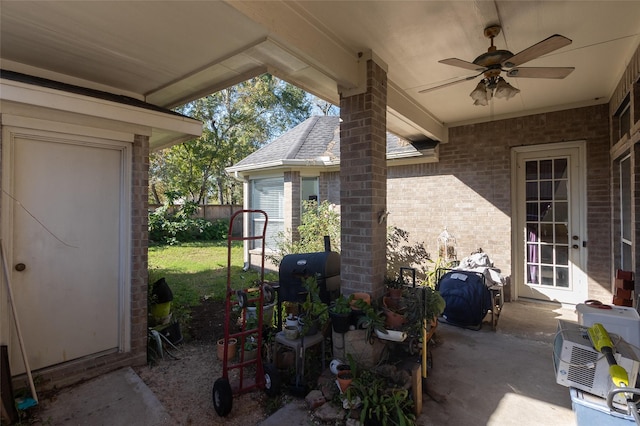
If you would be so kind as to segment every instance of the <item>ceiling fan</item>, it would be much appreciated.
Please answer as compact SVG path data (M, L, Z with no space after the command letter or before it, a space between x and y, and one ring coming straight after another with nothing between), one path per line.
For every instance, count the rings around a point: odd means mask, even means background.
M512 86L500 75L503 71L508 77L527 78L540 78L563 79L573 71L575 67L520 67L520 65L563 47L571 44L572 40L557 34L551 36L515 54L507 50L498 50L494 44L494 39L501 31L501 27L497 25L491 25L484 29L484 35L491 40L491 44L487 52L480 55L472 62L465 61L457 58L450 58L438 61L441 63L478 72L478 74L419 91L419 93L423 93L471 80L483 74L482 80L470 95L474 100L474 105L488 105L489 100L493 97L509 99L521 91Z

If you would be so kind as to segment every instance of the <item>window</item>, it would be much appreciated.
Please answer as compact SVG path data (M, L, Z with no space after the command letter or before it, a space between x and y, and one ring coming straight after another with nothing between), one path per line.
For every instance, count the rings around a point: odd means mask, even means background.
M620 268L624 270L632 270L632 229L631 206L631 164L630 155L622 159L619 164L620 182L620 245Z
M614 136L615 142L621 139L625 134L630 137L631 121L631 116L630 99L628 95L622 103L620 107L614 116L613 125L614 123Z
M305 201L312 200L319 201L318 192L319 192L318 187L319 187L318 182L318 177L303 177L301 181L301 201Z
M559 288L569 288L570 248L568 229L570 217L569 206L569 158L560 157L552 159L529 160L525 162L526 194L526 205L527 219L526 223L527 237L526 243L527 257L527 284Z
M251 189L250 208L262 210L266 212L268 220L266 232L265 244L268 249L276 250L276 239L279 233L284 231L283 199L284 195L284 177L275 178L255 179L250 182ZM252 235L261 234L264 224L264 220L262 216L251 217L250 231ZM254 244L251 248L255 248L255 241Z

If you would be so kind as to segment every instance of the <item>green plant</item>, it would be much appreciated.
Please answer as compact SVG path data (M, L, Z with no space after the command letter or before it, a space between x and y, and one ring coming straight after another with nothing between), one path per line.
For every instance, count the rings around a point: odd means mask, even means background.
M405 281L404 280L401 276L394 278L390 276L385 276L384 279L384 284L386 288L391 289L403 289L406 285Z
M424 280L427 285L434 289L435 289L439 278L439 275L443 269L450 269L456 266L457 261L448 261L441 257L438 257L435 261L429 260L432 265L431 269L428 271Z
M438 291L429 286L426 282L422 282L419 286L407 290L403 296L406 322L407 326L405 330L410 333L420 335L421 328L443 313L446 303Z
M334 300L330 305L329 310L336 314L350 314L352 310L351 307L351 303L354 298L353 293L347 297L343 296L345 295L341 295Z
M324 251L324 236L329 236L331 243L331 250L338 253L340 252L340 220L339 209L334 205L325 200L320 203L316 201L311 200L302 202L302 212L300 220L300 225L297 229L299 237L295 242L293 239L291 229L278 233L276 237L276 251L272 254L267 254L266 258L275 265L278 266L284 256L294 253L308 253Z
M352 407L360 410L359 417L360 424L366 424L366 420L374 420L383 425L398 425L407 426L415 424L415 416L413 412L413 402L406 389L398 388L393 384L388 382L385 378L370 370L362 370L360 374L356 375L351 385L346 391L346 397Z
M149 213L148 227L149 231L149 239L153 244L170 245L175 245L182 242L219 240L225 239L227 235L229 224L229 220L221 219L212 222L202 218L193 218L192 216L198 208L194 203L187 203L175 213L170 213L170 205L164 205Z
M243 347L245 351L252 351L258 348L257 340L257 337L253 335L249 335L245 340L244 345Z
M365 337L368 342L373 343L373 337L376 330L385 334L389 334L385 327L385 317L382 309L380 309L373 305L367 303L361 299L356 299L353 306L364 314L358 318L357 325L358 328L362 328L366 330Z
M307 291L307 294L305 300L301 306L301 314L304 318L302 333L303 335L307 334L312 326L317 325L321 330L328 323L329 317L328 307L321 299L316 276L311 276L303 279L303 285Z

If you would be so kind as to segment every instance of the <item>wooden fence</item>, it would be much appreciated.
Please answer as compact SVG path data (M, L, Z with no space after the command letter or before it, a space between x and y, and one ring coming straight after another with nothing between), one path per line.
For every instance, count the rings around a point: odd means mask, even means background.
M194 217L203 218L212 221L219 219L230 219L233 214L243 208L241 205L199 205L197 212L192 216ZM169 212L173 213L181 208L181 206L169 206ZM148 209L154 210L162 205L154 205L150 204Z

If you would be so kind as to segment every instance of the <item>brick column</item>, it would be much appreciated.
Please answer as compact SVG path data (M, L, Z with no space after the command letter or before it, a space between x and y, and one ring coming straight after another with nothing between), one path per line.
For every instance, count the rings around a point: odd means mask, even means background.
M284 201L283 210L285 226L289 224L291 225L291 236L293 241L299 240L298 226L299 228L301 217L301 207L300 203L301 197L301 183L300 172L296 171L284 173L284 192L283 197Z
M371 293L373 300L382 296L384 291L384 276L386 268L386 220L379 224L378 219L380 213L386 211L386 122L387 78L386 71L373 60L369 59L366 64L366 86L362 92L347 96L342 92L340 102L340 110L342 121L340 128L340 177L341 231L341 285L344 293L361 292Z
M132 193L131 250L131 340L132 364L136 365L143 364L146 360L147 330L147 303L148 281L148 200L149 136L136 135L134 139L132 161Z

